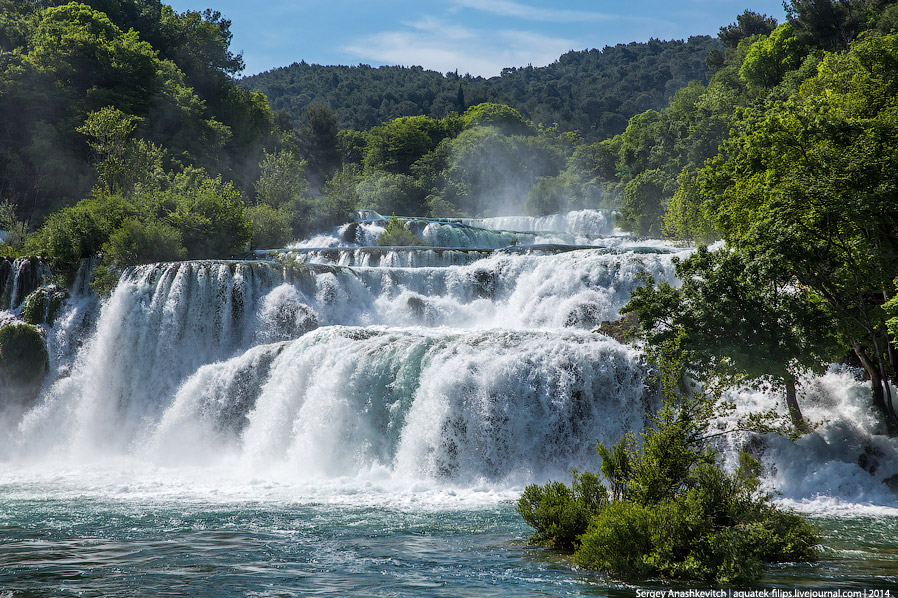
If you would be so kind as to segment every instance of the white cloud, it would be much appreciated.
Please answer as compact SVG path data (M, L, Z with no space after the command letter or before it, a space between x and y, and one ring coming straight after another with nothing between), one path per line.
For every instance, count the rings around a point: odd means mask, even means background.
M579 46L574 40L547 36L536 32L511 30L489 31L472 29L446 24L438 20L429 18L413 23L408 23L410 30L384 32L362 38L342 49L364 62L404 65L408 66L421 65L429 69L445 72L455 71L488 77L498 75L503 67L517 67L529 64L543 66L554 61L562 54Z
M622 17L616 15L596 12L541 8L506 0L452 0L458 6L465 7L509 17L514 17L545 22L580 22L589 21L593 22L615 20Z

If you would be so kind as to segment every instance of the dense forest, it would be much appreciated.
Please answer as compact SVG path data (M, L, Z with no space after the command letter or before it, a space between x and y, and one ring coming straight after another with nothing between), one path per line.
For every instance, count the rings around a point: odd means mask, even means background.
M646 110L663 108L674 92L693 80L706 81L706 59L712 50L722 48L721 42L707 35L686 40L636 42L598 49L568 52L546 67L506 67L498 77L486 78L425 70L420 67L320 66L300 62L239 80L240 87L264 92L273 108L286 111L297 124L309 106L317 101L328 105L335 111L340 128L365 130L399 117L424 115L439 119L453 112L461 114L469 107L486 102L506 104L515 108L530 121L548 126L557 123L561 131L577 131L587 140L598 141L622 132L629 118Z

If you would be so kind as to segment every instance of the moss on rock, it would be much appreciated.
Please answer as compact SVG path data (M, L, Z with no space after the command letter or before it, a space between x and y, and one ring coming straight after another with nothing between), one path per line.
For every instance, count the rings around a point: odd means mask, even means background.
M42 287L29 294L23 302L21 312L21 317L26 323L34 325L47 324L52 326L62 304L67 295L65 290L52 284L50 287Z
M34 326L24 323L14 323L0 328L0 378L6 385L22 387L38 387L49 369L49 356L40 330Z

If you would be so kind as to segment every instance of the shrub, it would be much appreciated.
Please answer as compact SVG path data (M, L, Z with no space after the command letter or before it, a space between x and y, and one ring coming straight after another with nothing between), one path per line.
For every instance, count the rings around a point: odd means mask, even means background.
M643 435L641 448L630 433L610 448L600 444L596 447L603 460L602 472L611 492L594 474L575 474L571 488L560 482L527 486L517 506L518 513L536 530L532 542L575 551L574 558L579 566L627 579L654 577L742 584L759 578L765 563L815 559L816 531L803 517L772 505L769 495L758 492L760 465L753 457L743 453L737 472L726 473L704 440L703 431L707 421L693 405L683 404L676 408L665 406L654 418L654 427Z
M230 182L224 182L220 175L212 180L204 172L186 170L177 176L171 189L167 192L176 205L175 211L166 216L166 220L181 232L181 239L190 259L210 259L228 257L242 252L252 235L252 225L246 217L246 209L242 193Z
M111 235L104 247L104 261L120 270L129 266L157 262L183 260L187 255L187 250L182 246L180 232L171 226L160 222L127 219Z
M290 215L287 210L277 210L266 204L258 204L247 209L247 215L253 226L252 240L251 244L255 248L282 248L292 239L292 230L290 220Z
M526 488L517 505L517 511L530 526L536 529L536 534L530 539L535 543L561 549L572 549L576 547L578 537L586 531L592 516L597 515L608 502L607 491L595 474L590 472L580 473L574 469L572 483L570 487L560 482L549 482L543 486L531 485Z
M387 223L385 232L380 234L377 242L379 246L421 246L427 244L422 241L413 233L408 228L406 224L393 215Z
M29 294L22 303L20 316L26 323L34 325L47 324L52 326L66 296L66 291L54 285L48 287L42 287Z
M91 210L80 205L62 210L51 215L40 230L29 238L27 248L36 253L40 253L53 259L55 269L61 276L66 285L73 283L81 259L94 255L106 241L110 232L108 225Z

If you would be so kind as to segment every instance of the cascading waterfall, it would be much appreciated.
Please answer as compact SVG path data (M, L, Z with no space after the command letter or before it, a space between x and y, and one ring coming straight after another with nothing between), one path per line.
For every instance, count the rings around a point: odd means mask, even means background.
M265 253L265 260L242 262L191 262L140 266L125 273L112 295L102 305L75 290L53 327L44 325L51 367L38 402L9 427L0 449L3 462L81 462L121 455L171 466L199 461L209 464L229 454L231 467L302 479L358 475L378 468L398 479L469 485L479 479L512 486L562 472L571 465L594 466L593 440L612 441L625 431L642 427L645 409L656 399L643 383L647 371L637 352L591 331L603 321L616 319L642 271L674 284L672 260L680 251L659 244L634 246L623 237L601 237L593 246L521 244L528 236L503 230L544 228L562 234L607 234L611 228L611 213L589 210L534 219L502 218L465 223L407 219L411 228L445 246L413 248L358 247L356 242L376 239L382 221L363 222L340 227L331 248L305 248ZM788 469L770 467L769 479L792 501L804 501L837 470L867 490L852 494L848 484L826 487L830 494L854 501L871 496L887 503L887 485L898 472L889 443L874 435L872 420L849 405L864 404L864 385L845 371L806 381L807 411L829 419L820 432L792 445L769 439L765 449L771 461L787 460L801 475L782 475ZM43 274L42 265L20 260L8 263L3 289L10 298ZM776 405L776 392L742 391L740 404ZM6 311L2 321L11 321L17 313ZM818 465L827 475L808 474Z
M304 264L323 264L350 267L390 267L397 268L444 267L456 265L467 265L485 257L492 251L488 249L423 249L419 247L391 248L366 247L362 248L343 248L297 249L272 253L281 260Z
M629 425L643 417L642 379L645 371L633 352L588 331L604 319L614 318L642 270L672 280L670 253L622 253L586 249L546 255L500 253L466 266L419 268L300 266L263 262L195 262L142 266L127 272L101 310L94 333L81 347L70 343L75 354L48 384L39 405L19 424L12 452L83 459L114 453L152 455L147 446L163 447L183 420L215 423L214 431L228 430L233 448L247 451L261 443L249 441L265 419L253 411L256 403L303 412L302 421L313 419L308 405L332 405L357 393L357 386L377 388L395 398L371 398L385 403L379 411L396 415L395 423L382 419L365 424L375 433L384 425L399 437L406 415L419 412L416 403L431 401L437 391L462 408L475 408L432 380L454 356L463 355L471 365L493 358L514 362L515 376L540 390L529 394L518 388L483 390L488 378L472 377L458 394L539 402L580 401L578 417L566 425L589 431L582 438L547 453L528 449L527 472L562 468L566 457L591 455L591 437L612 436L628 426L615 426L600 434L598 412L621 400L632 407L623 417ZM409 451L397 449L366 461L432 479L459 480L479 476L498 478L512 474L512 458L479 470L470 455L460 464L408 467ZM383 338L395 336L394 343L411 343L420 358L444 364L435 369L418 364L419 377L407 387L397 386L395 367L408 368L409 355L393 356L394 366L371 365L366 360ZM291 367L305 372L316 392L294 394L279 386L271 399L263 371L268 367L274 376L294 376ZM629 381L617 396L598 392L615 385L579 371L586 362L606 359L617 366L602 371L613 379L615 372ZM569 354L566 364L585 387L563 392L550 381L561 366L539 352ZM435 438L464 429L474 430L476 417L494 417L467 413L432 424ZM489 433L469 436L484 445L476 450L466 446L467 436L452 441L455 452L484 451ZM69 327L63 326L55 337L61 354ZM495 437L512 452L520 450L513 439ZM337 428L323 431L344 443L346 435ZM369 434L358 440L361 447L380 443ZM536 436L532 430L518 438L519 445ZM556 418L545 412L536 421ZM432 439L429 455L440 444ZM207 430L197 437L217 437ZM479 331L467 337L460 330ZM324 355L326 363L311 360Z
M397 596L447 595L530 595L594 593L594 587L554 561L548 566L520 546L527 531L511 506L526 483L570 479L569 468L598 469L595 442L613 443L628 430L640 431L660 400L641 351L593 331L605 320L614 320L644 271L675 285L673 259L691 251L612 232L611 213L589 210L537 219L496 219L464 222L405 219L412 231L437 245L428 247L375 247L384 219L356 222L284 249L259 252L257 260L168 263L133 267L103 301L87 292L88 262L52 325L39 325L49 351L49 370L35 402L16 410L0 407L0 525L9 523L0 565L0 587L45 597L80 590L89 595L132 594L136 577L148 594L196 593L198 568L209 594L226 595L238 587L254 595L365 595L388 579ZM745 445L762 459L764 488L779 491L777 500L815 515L826 524L827 566L797 573L821 585L851 577L870 585L893 574L898 454L893 440L878 434L866 384L851 367L835 366L823 376L806 376L798 386L802 410L818 429L795 442L777 436L729 436L718 445L730 464ZM39 283L40 263L7 263L0 327L22 318L21 294ZM741 412L784 408L777 389L743 388L729 393ZM796 579L787 567L765 582L789 586Z
M543 228L561 234L607 234L611 229L611 213L589 210L534 219L505 218L463 222L406 219L412 229L442 246L414 248L359 247L357 241L372 242L383 228L380 220L341 226L330 248L305 248L265 253L265 260L242 262L191 262L140 266L125 273L112 295L102 305L75 290L53 326L43 325L52 365L37 403L8 427L0 452L3 462L81 463L120 455L173 466L198 460L208 464L230 454L232 467L301 479L359 475L377 468L398 479L469 485L479 479L512 486L562 472L571 465L594 466L593 440L612 441L626 430L641 428L646 407L655 399L642 382L647 371L637 352L591 331L603 321L615 319L643 271L674 284L672 260L681 250L654 244L636 246L621 236L596 239L593 246L525 244L527 236L505 230ZM872 418L858 414L856 405L864 403L864 385L846 371L805 381L806 410L829 420L818 433L791 445L772 439L764 446L769 459L792 464L769 469L769 481L793 501L807 500L837 470L854 483L826 487L828 494L855 501L872 496L884 503L898 471L889 444L873 433ZM5 297L17 297L44 274L42 265L20 260L6 263ZM777 405L775 392L742 391L740 404ZM6 311L2 321L14 320L16 312Z
M614 214L611 210L579 210L560 214L554 214L540 217L512 216L474 219L461 219L460 222L476 227L498 230L515 231L537 231L586 235L597 237L605 237L613 234Z
M21 257L14 260L0 258L0 310L6 310L18 308L29 293L35 291L43 281L50 278L50 269L44 262L35 258Z
M403 478L460 481L514 479L517 483L547 472L562 473L573 463L594 463L592 444L596 438L611 442L619 429L642 428L644 411L653 399L643 387L644 368L635 352L599 335L574 331L565 334L484 331L464 333L437 333L428 329L325 327L289 343L257 347L225 363L205 366L183 385L156 433L155 444L183 455L183 446L194 447L197 438L216 438L226 445L240 438L243 466L257 472L266 468L285 469L305 477L355 476L372 468L394 469Z

